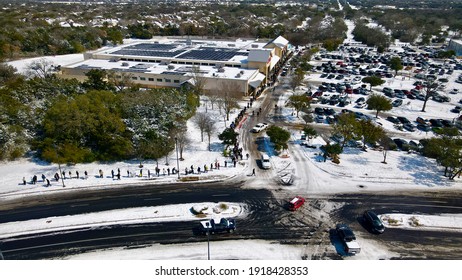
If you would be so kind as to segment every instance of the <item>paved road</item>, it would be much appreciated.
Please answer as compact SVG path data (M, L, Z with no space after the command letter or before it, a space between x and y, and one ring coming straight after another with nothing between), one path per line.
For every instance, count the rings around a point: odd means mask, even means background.
M337 222L346 222L350 224L355 231L367 233L364 236L379 242L389 248L389 250L398 254L400 259L462 259L462 232L420 230L416 229L412 230L387 228L384 234L378 235L371 234L360 218L364 210L374 210L377 214L392 213L436 215L441 213L448 214L458 214L462 213L462 197L460 191L450 191L444 192L407 192L391 194L384 193L368 194L342 195L335 197L332 201L346 204L332 215L333 220Z

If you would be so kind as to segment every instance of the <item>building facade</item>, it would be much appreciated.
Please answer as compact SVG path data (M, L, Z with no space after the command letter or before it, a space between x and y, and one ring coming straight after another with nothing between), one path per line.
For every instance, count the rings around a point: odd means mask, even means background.
M290 52L290 43L281 36L269 42L262 42L255 40L249 40L221 41L157 38L151 40L135 41L131 43L84 54L84 61L61 67L61 75L66 78L75 78L82 81L86 79L85 75L89 70L96 69L105 70L112 73L117 79L129 79L134 83L144 88L173 87L180 87L186 84L194 85L201 80L204 91L219 92L224 89L236 91L246 95L255 95L270 82L287 58Z

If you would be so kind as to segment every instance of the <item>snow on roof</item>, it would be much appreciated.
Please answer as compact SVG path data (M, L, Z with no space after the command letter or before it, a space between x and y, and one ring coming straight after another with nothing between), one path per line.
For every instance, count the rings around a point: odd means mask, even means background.
M192 72L191 67L193 65L175 64L170 64L166 65L161 63L154 63L130 61L111 61L104 59L90 59L69 65L62 68L69 68L94 69L117 70L123 72L146 74L152 74L157 75L170 73L172 75L176 74L189 76ZM222 67L221 73L216 66L205 66L201 65L200 68L201 74L205 77L218 77L243 80L248 80L255 76L259 69L248 69L233 67Z
M260 50L254 49L256 50L250 50L248 58L248 61L255 62L267 62L270 60L271 50L267 49L258 49Z
M262 82L265 78L265 75L261 74L262 73L257 73L257 74L253 79L249 81L249 85L254 88L256 88L260 86Z
M274 44L280 48L283 48L288 45L289 41L283 37L281 36L280 36L275 39L271 41L267 44L266 43L265 47L271 44Z

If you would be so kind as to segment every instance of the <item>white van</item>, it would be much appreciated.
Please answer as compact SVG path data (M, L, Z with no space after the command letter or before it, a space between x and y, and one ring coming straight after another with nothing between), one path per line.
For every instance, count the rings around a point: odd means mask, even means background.
M271 167L270 157L266 154L262 154L261 158L262 168L265 169L270 169Z

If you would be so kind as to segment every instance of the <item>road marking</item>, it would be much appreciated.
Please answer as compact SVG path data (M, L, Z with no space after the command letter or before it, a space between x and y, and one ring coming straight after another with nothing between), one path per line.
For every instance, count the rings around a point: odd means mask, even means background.
M82 207L89 206L89 204L74 204L76 205L71 205L71 207Z
M218 194L216 195L211 195L214 197L219 197L226 196L230 196L230 194Z
M143 200L148 201L159 200L162 198L146 198Z

